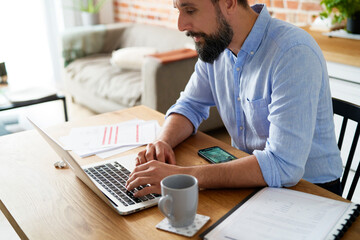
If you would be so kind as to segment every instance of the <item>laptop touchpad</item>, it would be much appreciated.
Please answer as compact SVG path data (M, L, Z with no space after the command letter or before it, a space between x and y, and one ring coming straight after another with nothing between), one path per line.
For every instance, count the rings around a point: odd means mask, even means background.
M117 161L120 164L126 168L131 172L133 171L136 165L136 160L137 154L131 154L126 156L114 159L113 161Z

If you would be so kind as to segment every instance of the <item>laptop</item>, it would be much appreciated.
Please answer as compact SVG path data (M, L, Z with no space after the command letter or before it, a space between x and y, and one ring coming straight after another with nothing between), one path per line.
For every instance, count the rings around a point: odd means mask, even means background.
M125 187L126 182L130 174L135 169L135 159L136 155L130 155L115 159L95 163L84 166L80 166L72 156L65 150L41 128L28 118L29 121L54 150L67 164L70 167L77 177L81 179L89 188L114 210L121 215L126 215L157 205L160 196L156 194L150 194L143 197L134 198L133 193L147 186L141 186L131 191L127 191Z

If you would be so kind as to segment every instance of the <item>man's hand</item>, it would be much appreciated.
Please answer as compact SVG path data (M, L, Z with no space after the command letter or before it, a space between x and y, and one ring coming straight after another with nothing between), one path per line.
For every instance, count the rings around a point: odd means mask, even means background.
M160 184L161 180L167 176L181 173L181 167L174 165L166 164L166 163L154 160L151 160L141 165L137 166L130 176L126 184L126 188L130 191L137 187L142 186L149 184L150 186L145 187L134 194L135 197L140 197L148 194L153 193L161 194L161 188Z
M152 143L148 144L145 150L139 152L137 157L136 166L143 164L152 160L157 160L164 163L175 164L176 164L175 155L173 150L169 144L163 141L159 140Z

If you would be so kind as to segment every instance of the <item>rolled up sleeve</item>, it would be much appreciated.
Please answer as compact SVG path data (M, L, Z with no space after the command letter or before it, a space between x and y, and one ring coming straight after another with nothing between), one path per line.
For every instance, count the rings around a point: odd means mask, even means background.
M209 117L209 107L215 105L212 94L208 78L206 74L205 68L205 64L199 60L195 67L195 71L192 75L190 79L183 92L181 92L180 97L175 104L170 107L166 114L166 117L173 113L177 113L184 116L190 120L194 127L194 132L195 134L201 122Z
M271 102L269 106L269 114L268 119L270 123L269 130L269 136L266 142L264 150L255 150L253 153L256 157L260 166L264 179L269 186L274 187L291 186L297 184L304 174L306 162L310 153L318 109L319 94L323 79L323 67L317 55L307 46L302 45L293 47L285 52L279 59L274 70L272 86Z

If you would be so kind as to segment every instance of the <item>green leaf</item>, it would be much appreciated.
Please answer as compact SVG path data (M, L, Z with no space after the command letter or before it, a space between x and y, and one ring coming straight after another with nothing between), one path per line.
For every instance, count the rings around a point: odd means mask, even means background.
M73 0L74 4L74 7L72 7L76 10L79 10L84 12L93 13L98 13L101 9L104 4L107 0L89 0L85 1L81 0Z
M360 0L321 0L320 4L324 6L325 10L324 11L320 13L320 17L325 18L330 16L334 16L333 19L333 23L338 22L342 22L342 21L360 11Z

